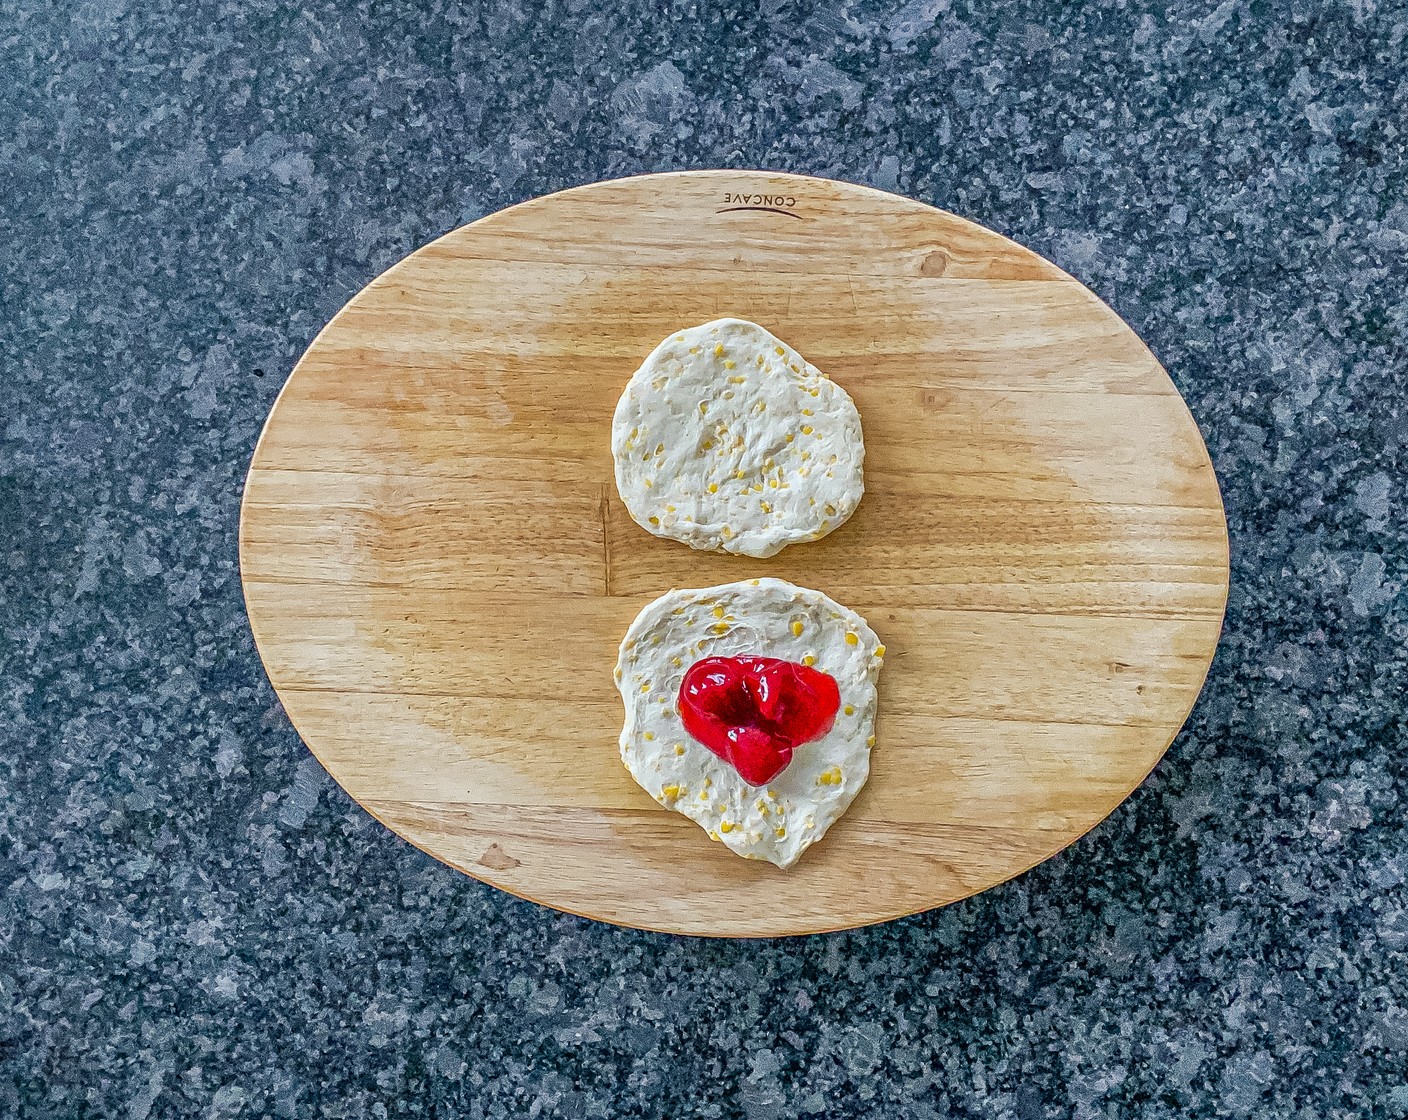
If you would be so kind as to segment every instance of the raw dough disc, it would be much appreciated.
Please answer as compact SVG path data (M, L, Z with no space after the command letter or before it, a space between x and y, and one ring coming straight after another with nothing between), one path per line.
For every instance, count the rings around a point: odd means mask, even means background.
M755 323L727 317L676 333L656 347L630 380L616 408L611 434L617 487L634 521L654 534L699 548L767 558L790 544L824 537L850 517L862 497L864 447L859 413L850 396L786 344Z
M788 867L842 815L868 778L883 646L863 617L819 592L769 577L692 590L672 590L642 609L621 644L615 679L627 711L620 741L621 758L634 779L657 801L685 815L738 854ZM809 664L837 680L841 703L833 728L818 740L797 746L788 767L765 787L750 786L733 767L686 733L677 707L681 682L690 665L704 657L752 654Z

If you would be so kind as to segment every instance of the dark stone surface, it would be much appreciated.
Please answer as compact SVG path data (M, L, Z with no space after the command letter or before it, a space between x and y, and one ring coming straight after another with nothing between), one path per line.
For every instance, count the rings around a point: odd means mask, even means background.
M1405 727L1408 192L1405 186L1407 8L1394 0L1075 5L1036 0L722 4L316 2L299 11L264 0L0 2L0 736L0 1115L32 1117L732 1116L1345 1118L1408 1116L1408 853ZM1147 339L1187 396L1226 486L1234 583L1225 639L1202 702L1153 778L1090 837L1016 882L949 909L862 932L769 944L678 940L562 917L459 877L379 828L323 775L282 716L249 640L236 570L237 499L253 440L285 374L315 331L353 291L404 253L460 222L539 192L639 170L759 165L867 181L964 213L1050 255L1101 293Z

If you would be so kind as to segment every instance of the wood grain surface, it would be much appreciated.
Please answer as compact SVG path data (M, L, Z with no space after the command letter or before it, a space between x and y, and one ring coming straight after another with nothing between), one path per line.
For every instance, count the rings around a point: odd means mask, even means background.
M246 601L259 650L290 719L331 775L378 819L420 848L477 878L553 907L625 925L696 934L778 935L852 927L942 905L1003 881L1061 849L1109 813L1149 772L1186 718L1214 654L1228 589L1227 535L1216 479L1196 426L1167 375L1134 333L1087 289L1042 258L984 228L908 199L833 181L755 172L694 172L604 182L527 202L450 233L373 280L321 332L286 383L257 448L244 493L240 545ZM763 575L818 588L864 614L887 645L871 779L846 816L790 872L738 858L636 787L619 761L616 741L623 713L611 679L618 641L639 609L663 591ZM648 536L629 520L612 483L609 419L626 379L669 332L727 314L760 322L847 388L861 409L866 441L866 495L852 521L824 539L761 561L700 552Z

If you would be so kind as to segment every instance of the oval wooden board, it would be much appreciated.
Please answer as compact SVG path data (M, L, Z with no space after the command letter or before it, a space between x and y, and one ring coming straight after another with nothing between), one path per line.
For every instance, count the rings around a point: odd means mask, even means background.
M1228 584L1226 527L1215 477L1195 423L1157 360L1117 316L1070 276L1009 240L953 215L873 189L798 176L724 171L649 176L582 187L518 205L448 234L372 281L320 333L283 389L254 455L241 513L241 572L257 645L289 717L332 776L377 818L417 846L471 875L528 899L620 924L693 934L774 935L831 930L889 919L975 894L1054 854L1110 812L1156 764L1195 701L1218 639ZM662 591L768 574L822 590L864 614L888 645L871 779L846 816L789 872L738 858L635 786L617 758L622 709L611 680L617 645L638 610ZM854 395L866 428L866 495L852 521L826 538L761 561L702 553L648 536L629 520L613 485L609 422L623 384L652 347L674 329L726 315L756 320L789 342Z

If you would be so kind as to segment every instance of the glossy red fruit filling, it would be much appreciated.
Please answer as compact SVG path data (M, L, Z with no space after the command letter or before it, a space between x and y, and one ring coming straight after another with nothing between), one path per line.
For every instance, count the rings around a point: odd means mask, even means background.
M692 664L683 678L679 695L679 708L687 733L734 767L749 785L760 786L773 780L790 762L795 748L825 735L833 725L840 701L836 680L828 674L802 664L769 657L709 657Z

